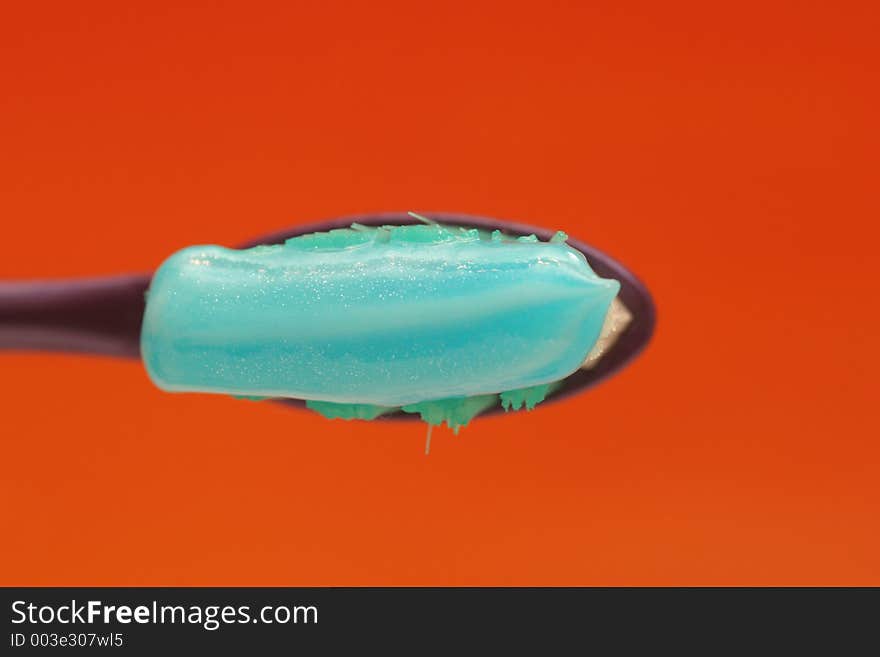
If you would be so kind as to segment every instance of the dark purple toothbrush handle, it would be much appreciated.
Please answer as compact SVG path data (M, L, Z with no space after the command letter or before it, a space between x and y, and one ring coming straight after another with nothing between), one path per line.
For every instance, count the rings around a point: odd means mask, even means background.
M93 278L54 280L0 282L0 349L75 352L139 358L139 337L150 274L130 274Z

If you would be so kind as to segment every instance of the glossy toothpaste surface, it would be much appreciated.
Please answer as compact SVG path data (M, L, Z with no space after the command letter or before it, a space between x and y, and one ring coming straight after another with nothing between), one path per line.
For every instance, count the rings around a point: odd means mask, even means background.
M606 313L619 288L617 281L598 278L581 253L564 244L564 234L548 242L439 225L355 227L302 236L281 245L236 250L215 246L193 246L173 254L157 271L150 286L141 339L143 359L151 379L164 390L211 392L260 397L286 397L344 404L368 404L388 407L522 389L557 381L577 370L599 336Z

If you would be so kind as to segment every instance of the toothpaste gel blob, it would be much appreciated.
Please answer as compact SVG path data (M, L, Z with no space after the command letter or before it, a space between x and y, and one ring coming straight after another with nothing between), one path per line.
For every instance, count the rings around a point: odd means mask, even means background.
M620 283L597 277L581 253L564 244L564 233L548 242L437 224L375 227L358 226L297 237L279 245L236 250L215 246L194 246L175 253L157 270L149 289L141 341L143 359L150 378L163 390L212 392L251 397L285 397L312 400L308 405L329 417L372 418L394 409L420 413L428 422L463 426L471 416L500 400L508 407L539 402L552 384L577 370L596 341Z

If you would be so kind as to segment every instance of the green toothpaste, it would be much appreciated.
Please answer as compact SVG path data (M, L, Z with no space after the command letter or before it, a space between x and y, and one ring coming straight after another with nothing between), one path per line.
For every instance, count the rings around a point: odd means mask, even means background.
M395 411L418 413L428 424L446 423L456 429L484 410L499 403L506 409L531 408L552 391L556 383L578 369L597 342L620 283L596 276L581 253L565 244L563 233L546 243L532 236L516 238L465 228L432 224L373 227L361 226L295 237L280 245L237 250L216 246L195 246L178 251L164 262L151 281L142 333L142 356L150 378L163 390L210 392L253 398L282 397L305 399L309 407L329 418L372 419Z

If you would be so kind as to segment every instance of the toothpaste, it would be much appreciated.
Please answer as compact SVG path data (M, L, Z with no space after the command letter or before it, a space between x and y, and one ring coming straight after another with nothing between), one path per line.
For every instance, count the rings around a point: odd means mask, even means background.
M495 233L435 224L352 228L300 236L278 245L237 250L216 246L193 246L175 253L161 265L150 285L141 339L142 357L150 377L162 390L208 392L253 397L284 397L312 400L312 406L330 415L349 407L358 418L399 408L413 412L458 400L546 388L578 369L596 343L620 283L596 276L581 253L565 244L563 234L546 243L530 237L511 238ZM507 399L530 399L529 394L517 393Z

